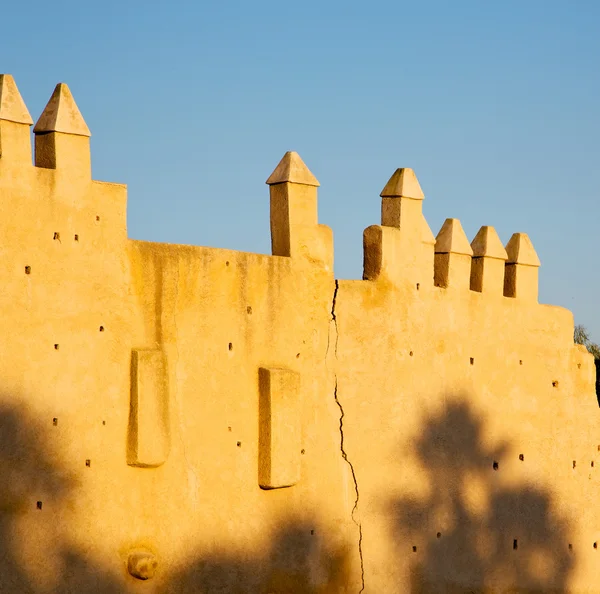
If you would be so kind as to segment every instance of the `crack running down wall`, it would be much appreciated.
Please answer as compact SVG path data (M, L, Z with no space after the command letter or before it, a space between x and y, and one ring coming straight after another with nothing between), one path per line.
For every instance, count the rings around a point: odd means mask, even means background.
M0 363L0 463L5 481L0 491L0 590L8 592L248 592L252 593L433 592L590 592L599 581L600 526L596 505L600 452L594 362L586 350L573 344L573 317L567 310L537 303L538 258L528 235L516 232L505 246L488 225L469 242L458 220L448 218L435 238L422 214L423 192L412 169L397 169L382 191L382 222L364 230L364 280L333 279L333 234L317 218L317 180L296 153L287 153L269 178L272 255L129 240L126 228L126 186L91 180L90 133L66 84L58 84L30 139L31 118L11 76L0 76L1 294L4 330Z

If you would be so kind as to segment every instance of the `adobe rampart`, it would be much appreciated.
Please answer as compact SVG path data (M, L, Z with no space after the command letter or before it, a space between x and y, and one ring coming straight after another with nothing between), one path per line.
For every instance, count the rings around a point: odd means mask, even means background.
M59 83L30 137L32 119L11 75L0 75L1 304L5 331L0 362L2 420L0 458L6 482L0 493L1 589L7 592L487 592L589 592L598 587L600 526L596 506L600 443L593 357L573 343L573 316L568 310L538 303L538 256L527 234L516 232L504 246L492 226L484 226L470 242L457 219L449 218L434 237L422 213L424 194L412 169L396 170L382 190L381 224L365 228L363 280L335 280L332 229L317 222L317 180L295 152L286 153L269 178L272 255L131 240L126 235L126 186L91 180L90 132L67 86Z

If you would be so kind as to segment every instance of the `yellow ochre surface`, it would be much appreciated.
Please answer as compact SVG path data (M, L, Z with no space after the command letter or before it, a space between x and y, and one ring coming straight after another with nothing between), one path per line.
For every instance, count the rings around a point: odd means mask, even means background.
M11 75L0 75L0 268L3 332L0 361L0 592L341 594L345 593L600 593L600 520L597 506L600 465L600 438L593 357L573 342L573 316L568 310L538 303L538 256L527 234L516 232L504 246L490 225L469 241L458 219L447 219L436 239L422 214L424 193L412 169L398 169L383 187L381 224L364 229L364 280L335 280L333 273L333 235L317 218L318 182L297 153L287 152L269 179L272 255L129 240L126 225L126 185L91 180L90 132L66 84L58 85L30 140L32 120Z

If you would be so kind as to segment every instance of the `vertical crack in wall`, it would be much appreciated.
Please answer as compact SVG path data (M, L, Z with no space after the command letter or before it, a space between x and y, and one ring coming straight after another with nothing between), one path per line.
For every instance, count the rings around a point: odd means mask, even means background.
M354 467L352 463L348 458L344 444L344 429L343 422L345 414L343 407L338 396L338 384L337 371L334 371L334 399L340 411L339 425L340 437L340 447L342 458L348 465L351 471L355 490L355 501L351 513L352 520L357 527L359 532L358 548L361 570L361 587L359 594L363 592L365 588L362 542L363 536L361 523L357 520L355 515L357 511L360 496L357 479ZM335 311L337 296L339 288L339 281L335 279L335 288L332 301L331 320L334 324L335 332L334 355L337 360L339 334L336 313ZM328 338L327 353L329 349L329 340Z

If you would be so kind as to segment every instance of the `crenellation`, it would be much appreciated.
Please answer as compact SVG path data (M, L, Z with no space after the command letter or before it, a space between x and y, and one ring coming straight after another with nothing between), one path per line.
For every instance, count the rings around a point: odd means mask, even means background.
M413 170L409 168L398 168L388 181L380 194L381 200L381 225L401 229L407 241L413 239L415 243L422 242L426 244L435 244L435 239L423 215L422 208L424 196L417 178Z
M459 220L450 218L445 221L436 238L435 251L435 259L434 282L436 286L449 288L469 289L470 285L471 263L473 252L466 235Z
M526 233L514 233L506 245L507 259L505 269L504 296L537 302L538 296L538 269L540 266L540 261L531 241Z
M422 212L423 193L413 170L408 168L400 168L395 171L381 192L381 226L371 226L364 231L363 238L364 259L363 264L363 280L376 280L380 277L396 283L415 285L426 287L433 284L434 272L434 251L435 239Z
M366 228L363 233L363 280L375 281L380 279L384 279L394 281L401 277L402 269L400 258L401 251L400 234L399 230L393 227L373 225Z
M70 179L81 178L85 181L91 179L90 132L67 85L60 82L56 87L50 99L33 129L35 136L35 163L36 167L61 171L63 175L68 175Z
M473 253L471 269L470 286L471 290L489 295L503 295L504 285L505 263L508 257L503 245L494 228L490 226L482 226L471 243Z
M270 187L270 218L272 251L273 255L305 259L332 271L333 265L333 235L327 226L318 224L317 203L317 189L320 184L295 151L288 151L266 182Z
M286 153L269 178L272 254L134 240L126 235L127 186L91 179L89 131L66 84L58 85L36 125L36 167L27 144L31 119L10 75L0 77L0 225L3 238L0 303L5 329L0 368L6 487L0 494L0 520L19 537L19 558L0 565L0 578L7 592L31 591L31 558L62 569L64 542L79 544L88 565L70 564L45 591L92 592L109 571L116 592L137 593L143 579L155 591L384 592L466 590L531 590L530 564L535 567L535 591L588 592L600 579L594 555L600 519L593 504L598 457L594 360L584 348L573 345L573 316L567 309L537 303L539 259L527 234L517 232L504 247L493 227L483 226L470 244L459 219L447 218L435 238L423 214L424 193L413 169L397 168L381 193L381 224L368 226L363 232L363 279L337 281L333 275L333 234L318 218L318 181L295 151ZM579 556L588 566L566 582L547 569L560 566L562 555ZM484 566L512 568L482 576L475 561L495 542ZM13 446L29 434L28 441L24 456ZM530 535L540 537L544 545L533 551ZM39 464L50 451L51 467Z
M2 167L9 165L21 167L31 166L32 162L30 130L33 121L12 76L7 74L0 74L0 158Z

